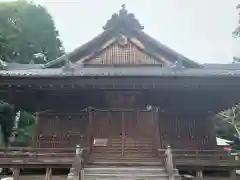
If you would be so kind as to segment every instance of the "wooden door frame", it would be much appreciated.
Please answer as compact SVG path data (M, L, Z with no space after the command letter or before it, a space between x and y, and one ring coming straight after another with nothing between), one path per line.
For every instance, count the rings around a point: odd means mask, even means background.
M125 140L127 135L126 128L126 123L124 123L128 120L125 118L125 114L128 112L136 112L137 114L137 120L138 122L141 115L140 113L143 112L151 112L153 120L153 122L156 127L153 127L155 132L153 132L152 137L153 139L154 137L153 141L157 141L157 143L158 143L156 148L160 146L161 142L159 142L160 140L159 128L158 115L158 111L157 113L155 108L151 110L132 109L126 110L116 109L110 110L107 112L106 110L96 110L102 112L102 111L106 111L107 113L106 120L110 123L111 119L110 116L111 112L117 112L121 113L121 132L122 148L122 154L124 154L124 150ZM90 110L89 113L89 126L90 126L88 135L91 140L92 141L96 134L95 129L98 128L94 126L96 126L96 123L93 121L97 121L93 118L93 111ZM111 136L112 132L110 129L109 133L110 132L109 136ZM90 142L90 150L91 148L92 142L91 144ZM134 128L138 128L137 126ZM157 136L159 137L156 137Z

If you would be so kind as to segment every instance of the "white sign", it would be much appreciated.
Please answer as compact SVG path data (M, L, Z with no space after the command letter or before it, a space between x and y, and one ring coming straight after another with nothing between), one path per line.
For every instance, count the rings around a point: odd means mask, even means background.
M107 146L108 140L109 139L101 138L94 138L93 145L94 146Z

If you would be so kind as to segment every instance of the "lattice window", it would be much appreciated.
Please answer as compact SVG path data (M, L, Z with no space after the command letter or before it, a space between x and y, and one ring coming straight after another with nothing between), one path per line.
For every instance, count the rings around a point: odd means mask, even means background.
M104 50L102 53L87 61L86 60L86 64L117 64L121 65L134 64L158 64L163 65L162 62L147 54L138 49L133 43L129 42L125 45L123 46L119 44L116 42Z

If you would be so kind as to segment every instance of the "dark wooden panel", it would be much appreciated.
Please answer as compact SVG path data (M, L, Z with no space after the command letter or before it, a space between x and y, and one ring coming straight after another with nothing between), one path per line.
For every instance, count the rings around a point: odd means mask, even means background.
M93 133L94 137L99 137L97 138L104 137L108 137L110 132L109 129L110 131L110 121L108 117L108 111L94 111L93 114L93 124L94 128Z
M179 115L163 112L165 113L159 113L159 120L160 138L164 148L166 145L170 145L175 149L215 149L216 147L216 138L214 132L214 127L211 121L208 117L204 116L201 116L201 114L184 114Z
M110 120L110 126L108 131L111 132L111 136L119 136L122 134L123 128L123 123L122 125L123 118L122 120L123 116L122 112L118 111L109 111L108 114L108 116Z
M129 137L136 137L138 136L137 121L138 123L137 114L139 112L135 111L125 111L124 113L123 111L123 116L124 122L123 120L124 131L125 135Z
M87 135L87 131L89 124L88 112L80 112L82 113L74 114L61 114L57 115L53 114L43 114L39 115L38 123L35 138L35 147L44 148L58 148L75 147L77 143L78 144L84 144Z
M154 136L155 128L153 112L151 111L139 111L138 114L138 119L137 123L138 122L137 126L138 130L138 136L143 137L151 137L153 138Z

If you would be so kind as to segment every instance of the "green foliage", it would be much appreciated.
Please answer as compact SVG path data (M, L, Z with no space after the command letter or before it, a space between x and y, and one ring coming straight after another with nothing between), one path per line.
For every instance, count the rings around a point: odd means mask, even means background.
M64 52L61 41L58 39L59 34L55 27L54 23L51 17L44 7L36 5L31 2L23 1L16 1L12 2L1 2L0 5L0 59L8 62L12 61L22 63L28 63L35 59L36 59L35 54L41 54L45 57L40 60L37 58L37 63L43 63L43 61L49 61L54 59L60 56Z
M2 128L3 138L5 144L8 144L8 139L11 135L12 133L12 129L14 122L15 113L14 112L14 108L13 106L3 102L1 102L0 105L0 124Z
M22 111L21 114L19 122L18 127L17 129L14 129L15 138L14 142L12 142L13 145L20 146L26 146L30 144L28 143L31 143L32 138L35 131L36 119L33 115L25 111Z
M19 120L18 127L17 129L14 129L14 123L15 119L16 111L13 106L8 104L8 103L1 102L0 105L0 124L3 135L3 140L5 145L9 145L9 137L11 137L13 133L15 136L14 142L10 142L12 146L13 145L27 145L31 142L33 135L35 131L36 118L31 114L25 111L21 111L21 115Z

